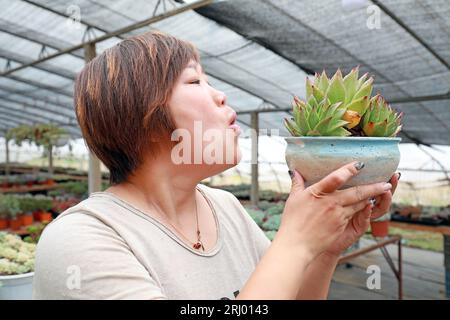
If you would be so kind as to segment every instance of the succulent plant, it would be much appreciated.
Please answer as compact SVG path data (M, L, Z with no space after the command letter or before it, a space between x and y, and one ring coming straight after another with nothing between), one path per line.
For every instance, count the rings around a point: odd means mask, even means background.
M274 231L279 229L281 222L281 215L274 215L270 217L269 216L268 220L263 223L262 228L267 231Z
M307 77L306 84L306 96L309 97L312 95L319 101L328 98L330 104L341 103L340 107L346 110L343 119L349 123L345 126L350 129L356 126L367 109L368 108L370 96L372 92L373 77L367 79L368 75L367 73L358 79L359 73L359 68L357 67L344 77L339 69L330 80L324 70L321 75L316 74L313 83Z
M38 209L37 206L37 202L34 197L30 194L24 194L26 195L19 196L17 197L19 204L20 211L24 213L31 213L36 210Z
M9 214L9 210L5 203L3 195L0 195L0 218L8 218Z
M4 217L8 217L14 219L20 211L20 206L19 201L18 201L16 196L12 195L0 195L0 215Z
M260 210L256 210L248 208L246 209L251 218L257 223L257 225L261 227L263 223L265 218L265 214L264 212Z
M306 79L306 101L302 101L298 97L294 97L293 106L293 117L284 121L285 126L292 136L363 136L394 137L401 129L401 114L397 114L379 94L371 99L373 79L367 73L359 78L359 69L354 67L349 74L343 76L340 69L329 79L324 71L321 75L316 74L314 80Z
M36 204L36 210L40 210L47 211L51 210L53 206L53 198L43 195L37 195L33 197Z
M279 215L283 213L284 209L284 203L280 203L273 205L265 211L268 216Z
M343 127L349 123L342 119L346 110L340 107L341 103L339 102L332 105L329 103L328 99L322 99L319 103L314 96L310 96L307 102L305 102L295 97L293 105L293 117L291 120L285 119L285 125L289 132L294 136L343 136L351 134Z
M34 270L34 258L36 245L31 243L26 243L18 236L1 232L0 235L0 275L10 275L26 273Z
M273 206L273 203L269 201L265 200L261 200L263 201L259 201L257 206L259 209L264 211L268 209Z
M400 131L402 126L401 121L402 113L398 114L388 105L384 98L379 95L377 95L370 100L370 105L367 111L362 120L362 129L367 136L384 137L391 137L395 136Z

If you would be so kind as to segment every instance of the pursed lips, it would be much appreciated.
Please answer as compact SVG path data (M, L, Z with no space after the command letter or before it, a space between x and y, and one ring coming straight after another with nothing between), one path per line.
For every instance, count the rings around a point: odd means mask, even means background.
M241 130L240 126L236 123L237 117L237 116L236 112L233 112L233 114L229 123L229 128L232 128L238 136L239 134L240 136Z

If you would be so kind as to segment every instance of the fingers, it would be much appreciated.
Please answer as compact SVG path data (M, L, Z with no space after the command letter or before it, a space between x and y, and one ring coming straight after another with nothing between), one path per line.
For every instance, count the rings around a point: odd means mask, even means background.
M302 177L298 171L294 170L289 170L288 172L291 178L292 182L291 189L291 193L293 193L298 191L302 191L305 189L305 185L303 177Z
M372 214L371 219L375 219L378 218L388 212L389 209L392 201L392 196L391 192L386 192L380 196L377 200L377 202L373 210Z
M392 184L392 188L390 192L386 192L375 198L376 200L376 205L374 208L371 219L375 219L383 215L388 211L390 207L392 202L392 198L398 185L398 182L402 173L398 172L392 176L389 182Z
M350 205L343 208L345 218L351 218L355 213L359 212L368 206L368 205L371 206L371 205L368 200L364 200Z
M316 194L327 193L331 193L335 191L341 187L354 176L359 173L360 170L364 167L364 163L360 162L353 162L346 165L334 171L320 181L310 187L313 189Z
M392 184L391 194L395 194L394 193L397 187L399 179L400 179L401 174L402 173L398 172L392 176L389 182Z
M383 194L387 191L391 190L392 186L390 183L377 183L373 184L353 187L345 190L340 191L332 197L336 197L336 201L343 206L346 206L362 201L362 200L372 198Z
M364 207L364 209L355 214L354 218L352 219L353 227L355 231L359 236L363 234L368 228L370 224L370 218L372 213L373 205L369 204Z

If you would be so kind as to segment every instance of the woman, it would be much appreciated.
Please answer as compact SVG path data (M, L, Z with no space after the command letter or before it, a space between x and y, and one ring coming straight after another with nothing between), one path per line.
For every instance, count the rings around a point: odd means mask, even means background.
M63 213L46 228L38 244L33 295L37 299L326 299L332 275L339 255L367 229L370 218L384 214L390 206L392 193L397 183L397 175L389 182L336 191L349 179L363 169L364 163L351 163L334 172L318 183L306 188L299 172L291 173L293 181L292 190L286 204L280 228L273 242L269 241L232 194L200 184L202 180L235 166L241 157L238 145L239 128L235 123L237 114L227 105L226 96L209 85L200 65L197 51L191 44L158 32L152 32L125 40L101 54L84 67L75 82L75 108L80 127L89 148L109 168L112 186L103 192L98 192ZM376 197L375 208L368 199Z

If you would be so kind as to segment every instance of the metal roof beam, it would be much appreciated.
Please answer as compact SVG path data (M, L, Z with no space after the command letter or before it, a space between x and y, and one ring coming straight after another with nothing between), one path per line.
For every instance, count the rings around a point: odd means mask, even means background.
M11 109L18 110L25 113L39 115L44 113L47 114L49 119L56 119L60 118L75 123L77 122L75 115L69 115L55 111L53 109L42 106L26 105L22 103L14 101L13 105L7 101L0 99L0 104L4 106L11 106ZM25 106L25 108L21 107Z
M22 90L14 88L0 84L0 90L7 92L7 95L0 95L0 99L4 97L8 98L12 95L18 95L22 96L27 97L34 100L41 101L45 103L50 103L57 106L64 108L71 109L73 104L72 98L69 99L71 101L66 104L60 100L63 97L57 93L44 89L42 89L38 92L50 93L54 96L49 95L43 96L38 95L27 89ZM65 99L68 99L67 96Z
M450 91L449 93L440 95L420 96L414 97L410 97L391 99L388 100L389 103L392 104L412 103L417 102L433 101L444 100L450 100ZM278 109L272 109L252 110L238 111L237 114L250 114L253 112L262 113L283 112L288 112L292 111L292 108L282 108Z
M14 121L6 120L0 116L0 122L8 127L7 128L5 131L6 134L6 130L16 127L16 126L24 124L24 122L15 120Z
M450 100L450 90L448 93L439 95L431 95L425 96L409 97L401 98L391 99L387 102L391 103L394 103L399 104L404 103L423 102L428 101L449 100Z
M21 1L29 4L39 8L57 15L64 18L70 18L70 16L54 9L48 6L43 5L40 3L34 1L26 0L21 0ZM107 31L103 29L93 25L83 19L80 19L79 22L84 25L88 28L96 29L105 33L109 33Z
M450 70L450 63L448 62L444 59L432 48L420 37L399 18L394 13L378 0L372 0L373 3L377 6L387 15L392 19L400 26L419 43L431 54L449 70Z
M38 88L43 89L50 91L66 96L70 98L73 98L73 94L61 88L51 86L43 84L37 81L26 79L16 76L12 75L8 75L7 77L15 81L24 83Z
M43 63L41 64L32 66L35 68L70 80L75 80L75 73L69 70L68 70L53 66L47 63ZM0 49L0 58L4 58L6 60L11 60L21 64L25 64L31 62L33 60L19 54L9 52L3 49Z
M29 120L28 120L21 118L12 119L4 116L0 114L0 119L5 120L7 122L13 122L17 124L17 125L24 124L31 124L33 123ZM21 119L25 121L19 121L16 119Z
M13 36L25 40L44 46L58 50L62 50L72 45L70 43L60 39L55 38L32 29L23 27L23 26L15 24L13 22L0 19L0 32L2 32ZM81 49L68 53L77 58L84 59L84 57Z
M199 8L203 6L211 4L214 0L200 0L189 4L183 5L178 8L168 11L164 13L135 23L125 27L105 34L101 36L91 40L89 40L65 49L36 60L32 62L13 68L0 74L0 76L5 76L10 75L14 72L21 70L25 68L30 67L57 57L82 48L88 43L95 43L103 41L123 34L146 26L153 23L158 22L165 19L176 15L183 12L193 9ZM48 9L46 6L42 8Z
M8 102L13 103L17 105L22 105L28 108L27 110L22 110L25 112L29 112L35 109L38 113L39 111L37 110L40 110L48 113L54 116L55 115L62 117L64 117L71 120L75 120L75 113L73 113L73 115L63 113L59 111L55 111L55 110L50 108L46 108L46 106L40 106L20 101L15 100L13 99L5 98L1 99L0 97L0 101L6 101L6 102L5 106Z
M2 104L0 104L0 108L2 114L6 113L12 116L20 118L25 118L31 121L33 121L37 123L49 123L49 122L61 124L66 124L65 122L59 121L52 117L41 113L42 114L34 114L30 113L22 112L22 110L15 109ZM67 124L71 125L70 120L71 119L68 119L69 123Z

